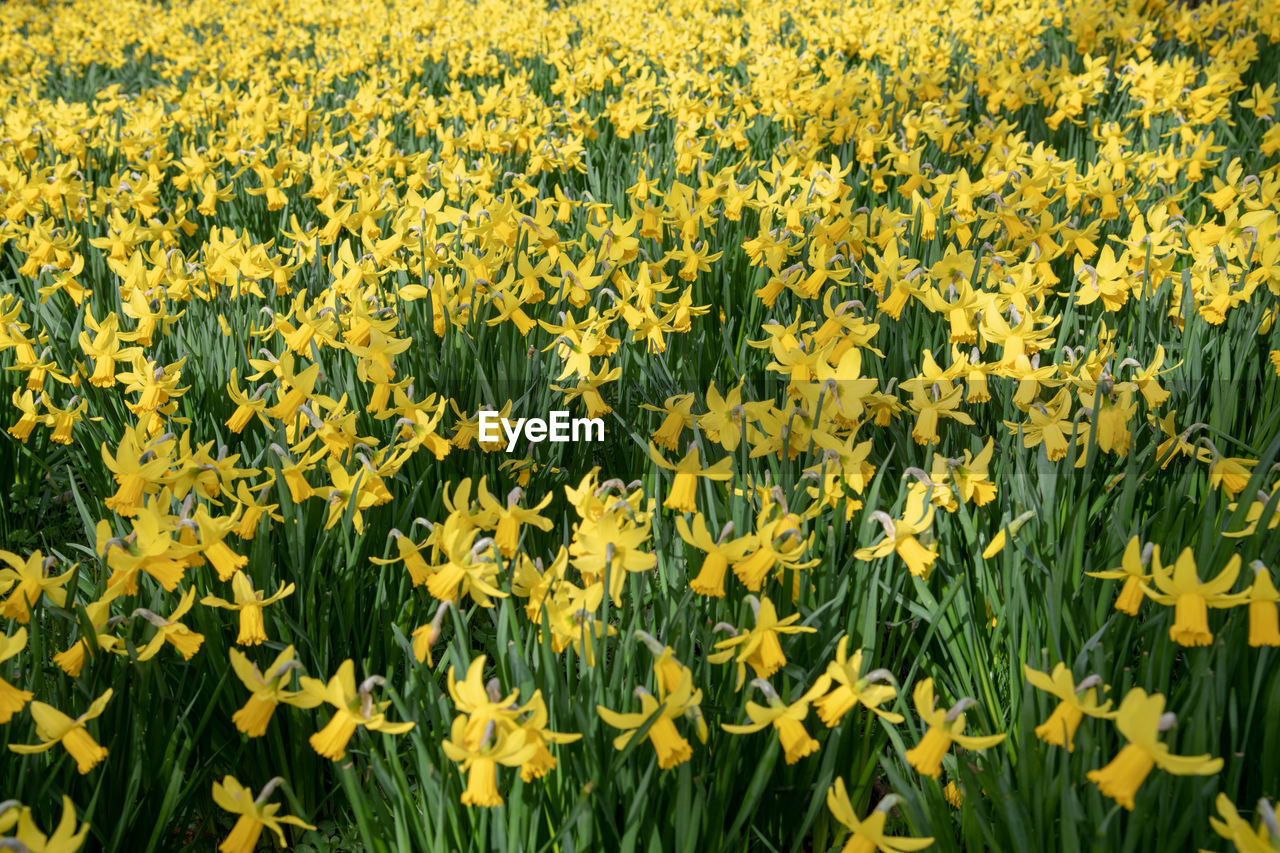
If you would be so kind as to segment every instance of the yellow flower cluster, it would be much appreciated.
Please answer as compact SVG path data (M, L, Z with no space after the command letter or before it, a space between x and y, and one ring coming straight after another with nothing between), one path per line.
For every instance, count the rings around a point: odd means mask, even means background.
M284 715L305 720L312 753L339 764L361 727L442 755L467 774L462 806L501 807L499 764L533 784L559 766L551 747L574 744L551 688L528 690L532 671L485 682L485 668L506 655L554 658L564 671L536 673L616 734L616 752L648 742L662 771L688 763L714 736L755 737L794 766L824 748L809 711L832 731L861 704L868 753L933 792L946 764L948 801L965 808L954 749L988 751L1019 731L1013 685L991 677L981 652L908 662L901 653L1001 630L1021 559L1080 583L1087 537L1128 543L1119 567L1087 574L1122 582L1114 607L1192 655L1247 619L1249 647L1280 647L1280 597L1270 575L1279 520L1274 411L1243 419L1235 411L1280 378L1280 99L1274 79L1280 12L1275 0L976 2L685 0L334 4L318 0L116 4L109 16L86 0L0 9L0 480L0 726L6 727L5 781L55 764L29 755L63 747L82 776L122 759L102 718L131 700L124 675L173 665L236 693L226 737L264 738ZM1223 758L1171 754L1163 684L1181 664L1152 663L1113 711L1104 679L1015 661L1009 670L1059 702L1034 734L1072 753L1083 720L1125 744L1085 778L1128 811L1153 767L1177 775L1217 774ZM841 769L824 795L832 818L852 833L845 850L919 850L933 838L885 834L900 785L865 817L872 771ZM481 412L514 419L558 409L607 422L608 449L509 446L484 434ZM263 829L314 828L267 802L281 778L252 793L227 768L199 783L234 821L222 851L252 851ZM51 837L22 802L0 802L0 834L31 850L76 850L87 836L70 798ZM1280 831L1268 804L1257 830L1223 794L1211 829L1243 849L1267 849ZM400 685L421 677L439 691L436 654L452 630L446 686L456 714L447 733L424 726L428 703ZM1154 530L1168 550L1142 545L1160 506L1197 500L1209 531ZM633 661L633 639L653 653L652 673L578 697L577 682ZM1045 568L1021 529L1073 542L1075 563ZM1071 662L1054 625L1008 643L1015 657L1040 646ZM322 643L342 600L362 648ZM985 736L966 733L967 690L983 698ZM1130 517L1097 518L1112 493ZM301 712L327 705L323 725Z

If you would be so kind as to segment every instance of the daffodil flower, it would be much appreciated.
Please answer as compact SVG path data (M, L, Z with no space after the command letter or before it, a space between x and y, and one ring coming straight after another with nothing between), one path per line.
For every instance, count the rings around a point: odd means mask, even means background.
M291 691L284 689L291 671L301 665L296 661L294 647L290 645L283 650L267 668L265 674L242 653L234 648L229 650L230 663L237 677L252 694L243 706L233 714L232 719L238 730L250 737L263 736L275 710L280 702L303 708L316 707L321 701L321 697L306 691Z
M821 679L794 703L786 704L766 680L758 678L751 681L751 685L757 687L766 697L769 705L763 706L748 700L745 710L751 722L743 725L721 724L724 730L733 734L753 733L772 725L777 731L787 764L793 764L802 758L818 750L820 744L808 734L803 723L813 699L827 688L828 682Z
M756 522L757 528L754 537L754 547L745 556L733 562L732 571L749 591L758 592L772 573L776 570L780 576L787 570L797 573L812 568L818 564L819 559L805 560L804 556L813 539L813 535L805 536L803 530L803 521L800 516L779 505L779 511L763 508Z
M138 588L138 572L150 574L168 593L176 590L199 545L179 542L173 535L176 519L159 508L170 500L167 491L143 504L132 522L133 530L127 538L122 540L113 536L111 527L104 519L96 527L96 552L104 556L108 566L113 570L106 585L124 595L136 595Z
M1262 816L1262 821L1256 829L1241 817L1235 805L1225 793L1219 793L1215 803L1222 820L1213 817L1209 818L1210 825L1219 836L1232 842L1238 853L1276 853L1275 841L1280 840L1280 829L1271 803L1265 799L1259 800L1258 809Z
M885 833L885 823L889 812L901 799L893 793L882 799L866 819L859 819L853 809L842 777L838 777L827 793L826 801L829 809L837 821L853 832L842 849L842 853L874 853L878 850L884 853L911 853L931 846L934 839L930 837L919 838L890 836Z
M0 591L8 590L9 594L0 605L0 616L25 624L29 620L30 609L35 607L43 594L59 607L65 606L67 592L64 588L70 578L75 566L60 575L46 577L46 571L58 563L58 559L53 556L46 558L40 550L35 551L25 560L11 552L0 549L0 562L6 563L8 567L0 567Z
M1069 446L1068 433L1074 438L1076 431L1071 417L1072 399L1069 389L1063 388L1048 403L1034 402L1027 412L1029 421L1021 424L1006 420L1005 423L1011 434L1016 435L1021 431L1024 446L1029 449L1044 444L1047 459L1056 461L1066 457Z
M437 599L454 602L460 601L462 596L469 594L481 606L492 607L494 598L502 598L509 595L496 586L500 567L495 557L496 544L492 538L478 538L479 530L466 521L465 513L455 511L440 525L436 525L432 535L444 557L443 564L431 566L431 573L426 582L428 590Z
M912 575L927 579L938 556L936 548L931 542L928 546L919 540L930 528L936 510L932 504L926 502L919 492L909 494L902 518L894 519L882 511L874 511L869 517L881 523L885 534L879 542L870 547L858 549L854 555L857 560L868 561L881 558L895 552L906 564L909 571Z
M136 609L133 615L143 617L157 629L156 633L148 643L138 653L138 661L145 661L155 656L166 642L172 644L187 661L198 651L204 640L203 635L190 629L179 621L193 606L195 598L195 587L189 587L181 597L177 605L167 618L160 616L145 608Z
M1198 441L1207 448L1197 453L1198 458L1209 463L1209 486L1220 487L1231 497L1237 496L1247 487L1251 477L1250 469L1256 466L1258 460L1240 457L1228 457L1220 453L1212 441L1202 436Z
M661 408L647 404L641 404L641 408L653 411L665 412L666 416L651 438L660 447L669 451L675 451L684 430L693 426L694 419L692 412L694 401L694 394L685 394L666 398Z
M543 776L557 766L557 759L549 752L548 745L573 743L581 739L582 735L578 733L552 731L548 727L549 717L543 697L540 690L536 690L526 705L521 708L522 715L527 715L519 723L519 727L525 732L527 742L535 747L534 754L520 765L522 779L526 783Z
M910 407L917 412L917 419L912 431L912 438L920 445L934 444L939 441L938 427L940 419L948 418L969 426L974 424L972 417L959 409L963 399L964 388L946 378L927 386L918 378L903 383L904 390L911 390Z
M1226 538L1242 538L1251 536L1257 531L1267 506L1270 502L1272 496L1260 490L1256 497L1250 504L1246 512L1244 527L1236 531L1222 531L1221 535ZM1280 512L1272 512L1268 519L1266 530L1274 530L1280 526ZM1227 511L1232 514L1237 511L1238 504L1233 502L1228 504Z
M1249 643L1252 647L1271 646L1280 646L1280 596L1275 587L1268 570L1262 562L1255 560L1251 565L1255 572L1254 581L1247 592L1249 604Z
M705 554L700 571L690 582L690 588L697 594L714 598L722 598L725 594L724 581L729 565L742 559L756 547L758 540L752 533L732 540L733 523L729 522L722 530L718 539L713 539L707 528L705 519L700 512L694 516L692 527L683 515L676 517L676 529L682 540Z
M697 422L702 432L709 440L717 442L729 453L735 452L741 442L745 427L746 410L741 401L741 382L722 397L714 382L708 388L706 399L707 413L697 416Z
M530 742L524 729L514 729L497 737L495 724L491 720L483 729L476 748L466 747L467 715L459 715L453 722L450 738L441 743L446 756L461 765L461 769L468 774L467 786L460 799L463 805L490 807L502 806L503 800L497 788L497 765L519 766L532 759L537 753L537 745Z
M0 677L0 724L6 723L17 713L21 711L34 696L32 692L18 689L10 684L4 679ZM10 659L24 650L27 640L27 630L24 626L11 636L0 635L0 662Z
M452 747L464 765L483 774L488 772L487 759L502 764L494 755L519 754L522 779L527 782L544 775L556 766L558 760L549 752L548 745L576 742L581 734L557 732L547 728L548 715L540 689L523 705L518 704L519 690L503 696L496 679L483 683L483 671L488 656L481 655L470 663L465 681L457 681L452 666L447 675L448 690L461 714L455 720L451 731ZM487 791L486 783L477 777L477 784ZM522 733L523 739L509 739L516 732ZM476 791L474 797L485 799Z
M1060 662L1054 668L1051 675L1033 669L1028 665L1023 665L1026 678L1031 685L1056 697L1060 702L1046 721L1035 729L1036 736L1044 742L1064 747L1070 752L1074 750L1073 737L1084 715L1100 718L1111 718L1115 713L1108 713L1112 702L1098 703L1097 686L1102 680L1097 676L1091 676L1076 684L1070 668Z
M619 499L611 504L609 509L592 522L586 520L578 527L569 546L572 562L587 583L592 584L603 581L608 568L608 592L615 606L621 606L623 592L628 574L649 571L656 567L656 555L642 549L651 542L651 527L648 513L635 512L627 499Z
M1230 608L1248 601L1248 593L1230 594L1225 592L1234 585L1242 563L1240 554L1233 555L1220 573L1212 581L1200 582L1191 548L1184 548L1171 570L1161 563L1159 546L1153 549L1152 564L1152 579L1156 589L1144 584L1143 589L1151 599L1161 604L1175 606L1175 620L1169 631L1170 639L1184 646L1208 646L1214 637L1208 627L1207 614L1208 608Z
M1035 511L1028 510L1011 521L1008 526L1000 529L987 545L981 555L984 560L991 559L1003 550L1011 537L1016 536L1018 532L1025 523L1035 516Z
M1115 603L1115 610L1135 617L1144 598L1144 585L1151 580L1151 575L1145 570L1151 559L1153 546L1149 544L1144 548L1136 535L1127 543L1120 568L1096 572L1087 572L1087 576L1104 579L1123 579L1124 583Z
M359 726L392 735L405 733L414 727L414 722L392 723L387 721L383 712L391 703L389 700L376 704L371 696L373 687L386 681L380 676L371 676L357 687L354 676L354 661L348 658L339 667L338 671L326 684L317 679L305 677L300 680L302 691L311 699L317 699L334 707L333 716L323 729L310 737L309 742L318 754L336 761L345 757L347 744Z
M123 434L116 452L113 456L103 444L101 458L119 486L115 494L104 500L104 505L121 516L130 517L136 516L145 495L154 492L169 470L172 460L164 451L165 442L160 440L150 441L144 429L126 429Z
M461 744L473 750L479 747L485 727L492 721L503 729L514 724L520 709L517 703L519 692L513 691L505 696L498 695L496 679L486 686L483 680L483 671L487 661L487 655L480 655L470 662L465 679L459 682L455 677L454 667L450 667L447 674L447 689L458 710L470 717Z
M691 671L675 658L673 649L660 643L648 633L642 630L637 630L634 635L637 640L644 644L655 657L653 667L655 675L667 693L675 691L687 673L692 678Z
M376 565L387 565L402 561L414 586L425 585L431 576L432 569L420 552L428 543L417 544L414 540L397 529L392 529L388 535L395 540L397 551L397 557L389 559L375 558L369 560Z
M13 800L0 803L0 834L4 834L16 829L15 836L0 835L0 845L0 849L14 849L23 853L74 853L82 847L90 830L89 823L81 824L77 832L76 809L70 797L63 795L62 800L63 809L61 819L51 835L47 835L39 829L33 818L31 809Z
M239 783L235 777L228 775L220 782L213 782L212 795L215 803L222 809L238 816L231 832L217 848L223 853L252 853L264 827L273 830L282 846L288 847L281 824L286 824L309 830L317 829L294 815L278 815L281 805L277 803L266 803L268 798L283 781L279 776L274 778L264 785L256 799L248 788Z
M223 540L237 525L235 519L211 516L203 507L198 507L195 520L200 532L200 549L202 553L214 567L220 580L225 582L231 579L237 571L244 568L248 562L248 556L235 553Z
M634 713L620 713L597 704L597 712L605 723L624 732L613 740L616 750L624 749L638 730L650 720L654 720L647 730L647 737L653 746L661 769L670 769L692 758L692 747L676 728L674 720L695 708L701 701L702 691L693 689L691 678L686 676L676 690L668 694L662 688L657 698L642 687L636 687L635 694L641 701L641 711Z
M79 774L86 774L107 756L108 750L97 743L86 729L85 722L101 715L114 692L109 688L89 706L85 713L73 719L47 704L37 701L30 702L30 712L36 724L36 732L42 743L33 745L21 744L9 744L9 750L21 754L32 754L46 751L60 743L75 760Z
M994 439L988 438L981 451L975 456L966 447L961 458L944 460L951 470L951 474L956 490L964 502L972 502L977 506L983 506L995 499L997 491L995 485L989 478L989 468L994 448Z
M1173 714L1164 714L1165 698L1162 694L1147 695L1141 688L1133 688L1126 694L1115 716L1115 726L1129 741L1109 764L1100 769L1089 771L1085 777L1096 783L1103 795L1110 797L1130 811L1134 809L1134 795L1151 770L1157 766L1173 775L1209 775L1219 772L1224 762L1219 758L1212 758L1207 754L1196 756L1179 756L1171 754L1168 746L1159 741L1159 733L1172 727L1176 720Z
M1001 743L1007 737L1004 733L987 736L970 736L961 734L965 727L964 708L978 703L966 696L948 710L937 708L932 679L928 678L916 685L913 696L917 711L927 728L919 744L906 752L906 760L920 773L936 779L941 775L942 761L953 743L965 749L976 750L985 749Z
M793 625L801 616L797 613L779 620L774 604L766 597L759 599L749 594L745 599L751 607L755 616L755 625L749 630L740 633L732 626L723 624L715 626L729 629L734 634L730 638L717 642L714 647L720 651L707 657L710 662L721 663L733 660L737 663L737 689L741 689L745 679L746 666L750 665L757 677L767 679L786 664L786 657L778 639L779 635L791 633L813 633L817 630L812 627Z
M602 581L581 587L566 581L561 581L556 587L553 595L544 600L542 607L552 634L552 649L558 654L571 645L588 667L594 667L596 643L603 636L615 636L618 629L593 615L599 610L605 591ZM535 621L541 625L542 616Z
M522 526L531 525L542 531L549 531L553 526L553 521L539 514L552 500L552 494L545 495L541 501L531 508L522 507L517 504L523 496L523 489L517 487L508 494L506 505L502 505L486 490L479 493L480 504L496 518L494 541L503 557L510 560L515 554Z
M238 482L236 489L236 497L239 502L234 514L240 518L233 532L242 540L253 540L260 522L264 516L268 518L268 529L271 521L283 521L283 516L275 512L279 507L278 503L265 503L266 492L275 484L273 472L272 478L265 483L251 487L243 481Z
M887 722L895 724L903 722L903 715L882 709L880 705L894 700L898 694L893 684L880 684L875 682L893 680L888 670L880 669L862 675L863 651L858 648L850 658L848 654L849 637L846 633L839 641L835 660L828 664L825 675L824 691L833 681L836 686L831 691L814 702L818 716L827 727L835 727L847 713L860 704Z
M237 371L234 367L230 372L230 379L226 386L227 394L231 401L237 404L237 407L229 418L225 421L225 425L236 434L240 434L255 416L269 427L270 421L266 418L267 402L263 397L270 384L261 385L251 396L239 388Z
M104 651L122 655L127 654L123 639L112 634L102 632L117 621L123 621L124 616L110 617L110 603L117 598L118 589L110 589L98 600L85 605L85 614L94 631L91 647L89 636L82 636L69 648L53 656L53 660L64 672L73 677L78 677L82 671L86 656L92 656Z
M412 649L415 659L420 663L426 662L429 667L434 665L431 650L440 636L444 617L451 602L440 602L431 621L416 628L412 633Z
M733 458L728 456L706 468L702 466L699 453L700 448L697 442L691 442L687 453L679 462L673 465L664 458L659 450L651 441L649 445L649 455L653 462L660 467L675 472L671 487L663 506L681 513L697 511L696 498L697 481L699 477L715 481L729 480L732 476Z
M201 603L208 606L239 611L239 632L235 642L240 645L258 645L268 639L262 614L262 609L290 595L295 590L295 585L291 583L287 584L272 595L264 598L262 591L255 590L248 576L243 571L236 571L231 580L235 600L231 602L212 596L207 596L201 599Z

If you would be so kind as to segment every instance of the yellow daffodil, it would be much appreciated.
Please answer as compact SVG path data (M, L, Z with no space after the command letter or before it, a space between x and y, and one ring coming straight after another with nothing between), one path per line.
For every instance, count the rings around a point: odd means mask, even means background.
M830 728L839 723L849 711L860 704L887 722L896 724L904 721L902 715L880 708L882 704L893 701L897 695L896 687L891 684L878 684L877 681L893 681L892 675L886 669L877 669L862 675L863 652L860 648L848 656L849 636L844 634L837 645L836 659L828 664L825 674L826 682L822 682L824 690L834 681L834 689L814 702L819 718Z
M1247 592L1249 615L1249 644L1254 647L1267 646L1280 646L1280 596L1275 587L1269 571L1261 561L1256 560L1251 564L1255 573L1254 580Z
M1144 548L1136 536L1130 539L1123 554L1121 568L1096 572L1086 572L1088 576L1106 579L1123 579L1124 583L1115 603L1115 609L1131 616L1136 616L1144 597L1144 585L1153 578L1145 571L1153 552L1153 546L1148 545Z
M675 691L668 693L661 689L657 698L642 687L636 687L635 694L641 701L641 711L634 713L620 713L597 704L597 712L605 723L624 732L613 740L616 750L624 749L638 730L652 719L647 732L647 738L653 746L661 769L670 769L692 758L692 747L677 729L674 720L696 709L701 700L702 692L693 688L691 679L687 674Z
M300 680L301 691L309 702L315 699L330 705L335 709L330 720L323 729L310 737L309 742L319 755L337 761L345 757L347 744L359 726L391 735L403 734L415 727L413 722L394 723L387 721L383 712L391 704L390 700L375 704L372 695L373 687L386 681L380 676L371 676L358 686L355 681L353 660L348 659L340 665L336 674L326 683L314 678L304 677Z
M1133 688L1126 695L1114 717L1116 727L1129 741L1111 762L1101 769L1089 771L1086 775L1089 780L1095 782L1101 792L1129 810L1134 810L1134 795L1151 770L1157 766L1169 773L1177 775L1212 775L1222 768L1222 759L1208 756L1177 756L1170 753L1169 747L1158 740L1160 734L1175 723L1174 715L1164 713L1165 697L1159 694L1148 695L1140 688Z
M515 555L522 525L530 525L544 531L550 530L553 526L553 521L539 514L552 500L552 494L545 495L542 500L531 508L520 507L518 503L524 493L523 489L517 487L509 493L505 506L501 505L486 489L479 492L480 505L487 510L497 519L495 527L494 541L503 557L509 559Z
M264 598L262 591L254 589L251 581L244 572L237 571L231 580L235 600L231 602L212 596L206 596L200 600L202 605L239 611L239 632L235 642L240 645L257 645L268 640L262 614L263 608L290 595L295 590L295 585L291 583L287 584L272 595Z
M1210 817L1209 822L1214 831L1223 838L1231 841L1238 853L1272 853L1276 850L1275 841L1280 839L1280 833L1277 829L1276 816L1270 802L1264 799L1258 802L1259 810L1263 817L1262 821L1256 829L1240 815L1235 805L1226 794L1219 793L1216 800L1216 806L1221 819Z
M62 799L62 816L52 834L46 835L36 824L30 808L12 800L0 803L0 837L0 847L8 847L26 853L74 853L83 847L91 828L88 823L81 824L77 831L76 810L71 798L64 795ZM16 833L11 836L6 834L11 831Z
M858 549L854 555L856 559L867 561L881 558L895 552L906 564L911 574L927 579L938 556L936 546L931 543L927 545L920 541L920 537L925 536L933 522L935 507L926 501L920 493L909 494L902 518L896 520L881 510L871 513L870 518L879 522L884 530L884 537L874 546Z
M1245 516L1245 527L1235 531L1222 531L1221 535L1226 538L1244 538L1253 535L1258 529L1267 506L1272 498L1267 492L1259 491L1255 499L1250 503ZM1280 526L1280 512L1272 512L1269 516L1266 527L1267 530L1274 530ZM1231 514L1237 511L1238 503L1229 503L1227 509Z
M682 540L705 554L698 575L690 580L690 588L697 594L714 598L722 598L725 594L725 576L730 564L741 560L755 548L758 540L753 534L731 539L733 531L733 522L726 524L717 539L713 539L702 514L698 512L694 517L692 527L683 515L676 518L676 529Z
M637 512L632 508L629 500L620 498L596 519L585 519L577 528L568 548L572 564L590 585L604 580L608 568L608 593L616 606L621 606L623 589L629 574L649 571L655 568L658 558L650 551L644 550L651 540L651 518L648 512Z
M34 695L32 692L18 689L0 677L0 724L7 723L14 715L22 710ZM11 636L0 635L0 662L13 658L25 649L27 641L27 628L20 628Z
M684 430L693 426L694 420L692 410L695 400L693 393L668 397L661 408L642 403L642 408L665 413L665 417L652 437L655 444L668 451L674 451L678 448L680 438Z
M542 777L557 766L558 760L548 749L549 744L565 744L577 742L583 736L579 733L551 731L548 727L549 717L542 693L538 689L520 711L526 716L517 724L525 733L527 742L535 747L534 754L520 764L522 780L526 783Z
M928 678L918 684L914 690L913 696L917 711L927 728L919 744L906 752L906 760L920 773L937 779L941 774L942 761L953 743L965 749L976 750L985 749L1001 743L1006 737L1004 733L987 736L964 735L965 721L964 708L978 703L967 697L963 698L948 710L937 708L932 679Z
M994 449L994 440L989 437L982 449L975 457L970 450L965 449L961 458L944 460L951 471L951 476L956 489L962 500L972 503L977 506L984 506L994 500L997 492L995 484L990 480L989 468Z
M580 734L551 731L548 727L548 713L540 690L536 691L525 705L518 704L519 690L502 697L496 679L482 684L483 670L488 657L482 655L471 661L465 680L457 682L453 668L449 668L447 684L450 694L461 714L454 721L451 735L454 751L464 757L455 759L482 775L475 780L481 785L490 769L496 772L496 766L486 762L507 763L496 759L493 755L504 754L521 768L521 777L527 782L544 775L556 766L558 760L549 752L548 745L572 743L580 739ZM485 748L492 741L493 747Z
M758 592L773 572L783 576L789 569L796 578L800 571L811 569L819 563L818 559L804 559L814 539L813 534L805 535L803 519L779 504L776 508L763 508L757 519L754 546L749 553L732 563L732 569L736 577L752 592Z
M219 845L220 853L252 853L264 828L272 830L283 847L288 847L282 824L286 824L309 830L317 829L296 816L279 814L280 804L266 802L269 797L284 780L279 777L272 778L261 790L255 799L250 789L241 784L235 777L228 775L220 782L213 782L212 795L215 803L223 810L238 816L230 834Z
M782 634L797 633L813 633L817 630L811 627L794 625L800 618L799 612L779 620L773 602L766 597L759 599L749 594L745 599L754 612L755 624L751 629L741 632L731 625L720 623L715 628L729 630L733 636L714 644L719 651L707 657L711 663L721 663L734 660L737 666L737 689L741 689L745 679L746 667L750 666L758 678L767 679L785 665L787 660L778 638Z
M506 597L507 593L496 586L499 574L496 542L490 537L479 538L479 531L466 520L464 513L455 511L441 524L435 526L431 537L445 558L441 564L431 566L426 583L429 592L438 599L455 602L460 601L462 596L469 595L482 606L489 607L493 605L493 599Z
M692 679L691 672L676 659L674 650L669 646L664 646L648 633L642 630L637 630L634 635L636 639L645 645L654 656L653 668L655 675L665 691L669 693L676 690L687 672Z
M461 769L468 774L467 786L460 799L463 805L488 807L502 806L503 800L497 788L497 765L518 766L534 758L537 752L537 744L529 742L526 731L516 728L498 736L492 720L483 728L476 747L467 747L465 731L469 722L467 715L459 715L453 722L450 738L442 741L442 747L447 757L461 765Z
M842 853L874 853L879 850L885 853L909 853L927 848L933 844L934 839L930 837L917 838L886 835L885 825L889 811L902 800L896 795L891 794L881 800L866 819L859 819L853 809L842 777L838 777L827 793L826 802L833 817L853 833L842 848Z
M138 653L138 661L149 660L159 652L166 642L172 644L187 661L197 652L204 641L204 636L192 630L179 621L193 606L195 599L195 587L189 587L168 617L162 617L142 607L134 611L134 617L143 617L157 629L155 635Z
M287 646L263 672L242 653L233 648L229 650L230 663L237 677L251 693L249 700L231 717L237 729L250 737L263 736L275 710L280 702L303 708L310 708L320 704L322 698L314 693L305 691L291 691L284 689L289 679L289 673L300 666L295 657L294 646Z
M1182 646L1208 646L1214 639L1207 622L1208 608L1228 608L1240 605L1248 600L1248 593L1230 594L1226 592L1235 582L1241 566L1240 554L1233 555L1218 575L1211 581L1200 582L1194 557L1189 546L1181 552L1172 570L1161 563L1158 545L1152 554L1152 578L1155 589L1145 584L1143 588L1147 595L1158 603L1175 607L1175 620L1169 631L1170 638Z
M431 621L414 629L412 633L412 649L415 659L420 663L426 662L428 666L434 666L431 649L440 636L445 615L451 602L441 602L437 607L436 612Z
M42 743L33 745L19 744L10 744L9 749L15 753L28 754L43 752L60 743L76 762L78 773L85 774L107 757L108 750L98 744L88 732L84 723L101 715L114 692L109 688L101 696L94 700L83 714L73 719L43 702L31 701L30 712L36 724L36 732Z
M1098 676L1091 676L1076 684L1069 667L1062 663L1058 663L1050 675L1036 670L1024 664L1025 677L1032 686L1049 693L1060 700L1048 719L1034 729L1037 737L1047 743L1065 747L1069 752L1074 750L1074 735L1084 715L1106 719L1115 715L1109 711L1112 702L1098 703L1097 686L1102 682Z
M1003 550L1010 538L1016 535L1023 525L1035 516L1035 511L1028 510L1011 521L1008 526L1000 529L987 545L981 555L984 560L993 558Z
M428 543L417 544L408 536L393 528L389 534L396 544L398 556L391 559L371 558L371 562L377 565L387 565L402 561L414 586L425 585L431 576L432 571L430 566L420 552Z
M53 660L64 672L73 677L78 677L82 671L87 656L96 656L99 652L109 652L120 655L128 654L121 637L103 632L113 623L123 621L124 617L110 617L110 604L117 598L118 592L114 587L98 600L85 605L85 615L94 631L92 639L88 636L82 636L69 648L53 656Z
M787 764L794 764L802 758L818 750L820 744L809 735L803 724L812 700L827 688L828 682L821 679L797 700L789 705L782 700L766 680L758 678L752 680L751 685L757 687L766 697L769 705L763 706L751 701L746 702L746 712L751 722L743 725L722 724L723 730L735 734L744 734L756 732L771 725L776 729Z
M715 481L729 480L732 475L733 458L728 456L704 469L700 460L700 448L697 442L691 443L687 453L680 461L674 465L666 461L657 447L650 441L649 446L649 455L653 462L660 467L675 472L671 487L663 506L682 513L697 511L696 498L697 478L703 478Z
M60 561L54 557L45 557L39 549L24 560L12 552L0 550L0 561L8 565L0 568L0 590L9 590L8 595L0 605L0 616L26 624L31 610L35 607L42 595L46 596L59 608L65 605L67 593L65 588L75 567L58 576L46 576L46 572Z
M1229 457L1221 454L1211 440L1201 437L1198 442L1206 446L1197 456L1209 464L1209 486L1219 487L1231 497L1239 495L1248 485L1251 475L1251 469L1257 464L1257 460L1240 457Z

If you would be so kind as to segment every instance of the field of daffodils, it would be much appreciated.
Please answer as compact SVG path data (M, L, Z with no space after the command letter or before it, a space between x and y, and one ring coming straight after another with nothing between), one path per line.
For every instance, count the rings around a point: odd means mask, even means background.
M689 851L1280 851L1280 591L1280 0L663 0L370 0L348 4L308 0L28 0L0 5L0 849L24 851Z

